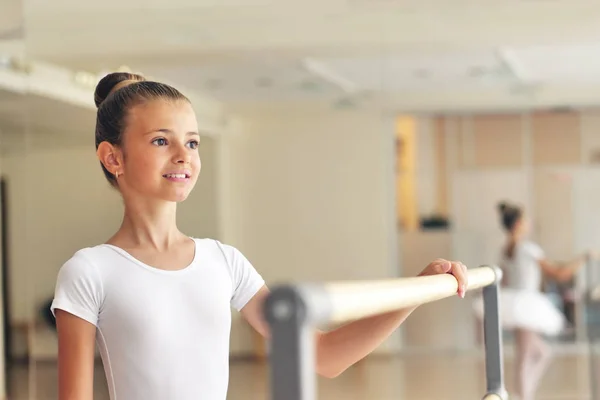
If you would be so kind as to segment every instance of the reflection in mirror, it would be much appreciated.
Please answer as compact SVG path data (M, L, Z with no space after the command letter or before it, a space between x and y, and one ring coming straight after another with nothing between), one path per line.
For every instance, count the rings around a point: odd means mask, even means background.
M6 351L5 364L7 396L29 395L29 383L28 352L29 338L33 328L28 295L31 291L30 271L20 253L14 251L14 243L20 243L23 247L26 242L26 215L27 199L24 195L24 189L27 183L25 172L15 173L15 161L27 156L27 98L26 94L10 95L0 91L0 113L9 112L0 118L1 147L0 145L2 179L0 183L2 230L2 252L3 306L5 330L3 332Z
M17 242L25 243L24 221L25 197L15 198L13 189L24 184L24 180L14 180L11 174L11 159L26 156L27 113L26 108L27 97L26 93L27 71L24 61L25 57L23 5L21 0L3 0L0 4L0 224L0 390L0 398L29 398L29 384L27 340L31 327L27 295L31 291L27 268L17 269L18 259L13 258L10 244Z

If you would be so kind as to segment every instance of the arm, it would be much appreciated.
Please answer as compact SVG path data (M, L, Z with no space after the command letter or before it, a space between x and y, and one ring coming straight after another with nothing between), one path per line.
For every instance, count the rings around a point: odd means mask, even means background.
M59 400L93 400L93 385L94 357L96 326L65 311L56 309L56 319L58 335L58 378Z
M316 331L316 345L317 351L316 370L320 375L330 378L336 377L349 367L369 354L389 337L406 319L417 307L411 308L374 316L355 321L328 332ZM269 292L265 285L241 311L245 319L261 334L266 338L269 338L268 326L262 316L262 307ZM460 263L451 263L444 260L439 259L428 265L419 276L447 273L453 274L459 282L459 296L463 298L467 284L466 268Z
M56 317L56 324L58 340L58 372L59 400L91 400L93 396L93 381L95 338L99 312L103 299L102 278L95 266L85 256L82 252L77 252L59 270L51 309Z
M315 330L315 340L317 351L316 369L317 373L325 377L332 378L340 374L344 370L367 355L384 341L412 312L414 308L371 317L355 321L329 332ZM270 292L268 287L264 286L240 312L243 316L256 331L266 338L270 338L269 327L262 314L263 305Z
M586 255L577 258L569 262L562 266L555 263L546 259L542 259L538 260L538 263L544 274L545 274L558 282L565 282L571 279L576 272L585 264L587 257Z
M501 264L499 266L502 271L502 278L500 284L501 287L507 287L509 284L509 272L505 265Z

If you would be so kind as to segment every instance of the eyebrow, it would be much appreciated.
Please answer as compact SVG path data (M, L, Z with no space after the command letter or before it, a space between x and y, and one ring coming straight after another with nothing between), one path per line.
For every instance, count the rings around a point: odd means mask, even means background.
M175 134L172 130L166 128L162 128L160 129L152 130L146 133L147 135L159 132L172 135ZM186 136L200 136L198 132L192 131L190 131L186 133Z

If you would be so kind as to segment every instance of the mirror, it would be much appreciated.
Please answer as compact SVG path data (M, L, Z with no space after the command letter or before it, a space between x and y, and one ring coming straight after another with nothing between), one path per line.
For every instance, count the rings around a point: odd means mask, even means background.
M20 179L14 179L13 160L25 156L27 152L28 111L27 106L27 70L25 50L23 4L21 0L7 0L0 3L0 218L1 222L0 237L0 398L28 398L31 385L28 364L28 338L32 328L27 295L30 291L29 268L20 262L18 254L13 254L11 243L26 243L26 236L24 228L26 201L25 196L15 197L19 186L24 187L26 179L23 174ZM17 265L25 268L17 269Z

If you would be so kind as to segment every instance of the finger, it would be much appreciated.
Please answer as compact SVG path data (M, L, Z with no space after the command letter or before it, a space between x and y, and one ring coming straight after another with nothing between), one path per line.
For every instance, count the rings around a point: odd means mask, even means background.
M437 260L430 264L429 273L427 274L432 275L448 273L451 271L451 264L449 261L445 260L441 260L437 261Z
M438 258L430 263L418 276L423 276L440 274L449 272L451 268L450 262L446 260Z
M462 262L461 264L462 268L465 278L465 294L469 287L469 281L468 268Z
M436 273L448 273L451 271L452 267L451 263L449 261L445 260L439 262L436 267Z
M458 283L458 295L462 298L464 298L468 284L468 276L466 267L462 263L458 262L452 262L452 267L451 274L457 279Z

